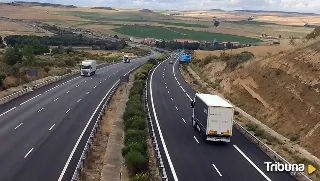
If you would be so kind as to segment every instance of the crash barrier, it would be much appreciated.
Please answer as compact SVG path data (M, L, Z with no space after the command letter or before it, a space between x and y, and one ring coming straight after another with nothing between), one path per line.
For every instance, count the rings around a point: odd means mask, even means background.
M61 80L74 75L79 74L79 70L75 70L70 73L65 74L61 76L56 76L52 78L41 82L36 84L37 85L31 85L31 86L15 92L4 97L0 99L0 104L3 104L10 101L11 100L23 95L36 89L40 88L44 86ZM111 65L119 63L120 62L115 62L113 63L103 63L98 65L99 69L100 68L107 65Z
M120 84L120 79L118 79L118 80L114 86L112 87L108 96L107 99L103 105L101 110L99 113L95 123L92 129L88 139L83 150L79 160L78 159L77 165L74 171L71 181L75 181L79 180L79 175L80 177L86 159L88 154L91 149L93 145L93 141L98 130L100 126L101 121L103 118L106 110L112 98L112 97L118 88ZM129 72L125 74L128 75L134 71L139 68L145 64L140 64L140 65L129 71Z
M155 66L149 71L148 76L145 85L145 104L147 111L147 117L149 132L150 133L152 138L153 148L155 152L155 156L157 160L157 165L159 169L160 177L161 177L163 181L168 181L168 177L167 174L163 160L160 149L159 148L159 143L158 143L154 128L151 115L150 114L149 106L148 101L148 85L150 73L153 71ZM168 59L168 57L165 58Z
M233 124L234 122L233 126L250 141L257 145L261 150L273 160L285 164L290 164L289 162L274 151L268 146L264 143L258 138L248 131L236 121L234 119ZM309 177L304 174L305 173L301 174L300 173L298 174L292 174L297 180L302 181L312 181ZM238 107L237 108L236 106L236 111L243 115L250 115ZM179 70L181 73L181 66L179 66Z

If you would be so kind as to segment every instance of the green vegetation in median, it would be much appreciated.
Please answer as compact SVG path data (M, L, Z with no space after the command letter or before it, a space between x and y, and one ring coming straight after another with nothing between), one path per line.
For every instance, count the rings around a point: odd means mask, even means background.
M148 156L147 143L147 133L148 135L147 126L147 113L144 104L143 96L145 84L148 74L149 70L153 67L153 63L147 63L134 74L135 80L129 94L129 99L123 115L125 136L125 140L124 142L125 146L122 151L124 157L129 170L130 175L133 181L148 180L147 178L143 179L145 177L144 173L147 173L149 160Z
M225 34L217 33L213 33L201 31L196 31L179 28L170 28L155 26L151 26L147 25L143 26L139 25L125 25L121 27L113 29L112 30L118 33L119 33L131 36L138 37L146 38L150 37L154 38L170 40L175 39L189 39L201 41L205 40L206 41L210 41L210 42L214 39L215 39L219 42L227 41L234 42L240 42L241 44L254 43L261 42L261 40L259 39L241 36Z

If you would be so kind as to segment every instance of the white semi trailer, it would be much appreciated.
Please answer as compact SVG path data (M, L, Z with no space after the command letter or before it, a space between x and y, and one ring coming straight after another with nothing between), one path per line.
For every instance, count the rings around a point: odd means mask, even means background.
M81 66L81 76L91 76L96 74L97 67L96 60L84 60L86 61L82 61Z
M194 99L191 103L191 108L193 109L192 118L192 126L197 129L200 133L201 137L205 140L212 141L216 141L229 142L232 135L233 121L234 111L234 107L226 101L220 97L216 95L206 94L201 94L197 93L194 98Z

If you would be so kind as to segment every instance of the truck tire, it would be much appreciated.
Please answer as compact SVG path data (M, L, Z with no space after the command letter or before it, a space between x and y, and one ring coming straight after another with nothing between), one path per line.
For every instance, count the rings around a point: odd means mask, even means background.
M203 140L206 141L207 137L205 133L202 131L200 131L200 135Z

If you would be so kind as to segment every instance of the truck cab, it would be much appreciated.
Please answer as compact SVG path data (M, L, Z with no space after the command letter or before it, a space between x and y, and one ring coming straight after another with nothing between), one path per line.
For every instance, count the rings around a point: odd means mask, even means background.
M124 55L123 58L123 62L126 63L130 63L130 59L128 55Z
M95 75L97 66L96 65L96 60L84 60L86 61L82 61L81 66L81 76L90 76Z
M229 142L232 135L233 119L234 111L234 107L226 101L220 97L216 95L206 94L196 94L193 101L191 101L192 115L191 121L193 126L200 134L203 140L212 141L216 141Z

